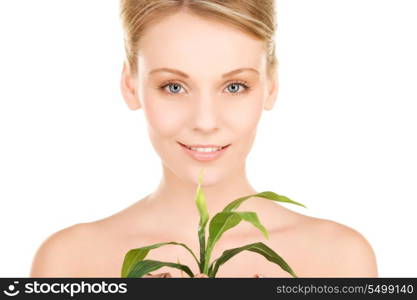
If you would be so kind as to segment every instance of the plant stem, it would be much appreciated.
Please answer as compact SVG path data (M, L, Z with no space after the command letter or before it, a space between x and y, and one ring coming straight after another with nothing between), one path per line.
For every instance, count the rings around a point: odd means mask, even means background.
M202 273L205 265L205 236L203 234L199 234L200 252L200 260L199 267L200 273Z
M204 274L208 275L208 270L210 263L211 254L212 250L212 247L209 248L208 247L205 253L205 258L203 272Z

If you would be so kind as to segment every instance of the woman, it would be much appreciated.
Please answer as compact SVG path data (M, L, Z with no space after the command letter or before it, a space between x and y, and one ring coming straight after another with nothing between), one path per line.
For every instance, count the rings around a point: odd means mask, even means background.
M199 171L204 168L204 190L210 217L220 210L232 200L242 196L257 193L247 179L245 168L246 158L251 149L262 112L273 108L278 90L277 63L273 38L276 28L273 1L181 1L121 0L121 14L125 35L126 61L122 71L121 88L124 99L131 110L143 109L145 115L152 144L162 161L163 176L156 190L129 207L111 216L94 222L77 224L54 233L41 245L34 259L31 272L31 277L119 277L124 256L130 249L162 242L176 241L187 244L195 253L199 253L197 226L199 218L194 199ZM254 198L242 203L239 211L255 211L271 236L265 243L285 259L299 277L377 277L377 270L374 252L365 238L353 229L333 221L306 216L292 211L274 202L261 198ZM290 275L258 254L243 251L220 268L216 277L252 277L261 275L265 277L289 277ZM247 223L243 222L223 236L213 251L212 258L218 257L224 250L260 241L262 237L258 230ZM182 247L170 245L150 251L146 259L176 262L190 266L195 274L198 270L192 256ZM181 271L163 266L154 276L181 277Z

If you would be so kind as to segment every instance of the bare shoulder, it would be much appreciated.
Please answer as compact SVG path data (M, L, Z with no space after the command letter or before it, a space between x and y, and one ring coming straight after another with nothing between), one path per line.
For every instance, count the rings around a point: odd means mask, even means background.
M83 258L83 252L88 251L89 245L92 243L91 238L94 234L95 227L90 223L79 223L60 230L50 235L38 248L33 259L30 273L30 277L77 277L73 275L80 270L78 268L79 264L73 262L82 262Z
M377 264L374 251L368 240L358 231L350 227L334 221L320 218L306 217L303 231L303 235L311 237L311 245L318 249L315 255L322 264L322 276L339 277L377 277Z

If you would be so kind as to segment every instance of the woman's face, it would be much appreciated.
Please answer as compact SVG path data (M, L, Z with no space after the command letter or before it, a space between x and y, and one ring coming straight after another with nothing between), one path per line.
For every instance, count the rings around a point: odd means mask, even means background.
M124 67L122 82L122 91L125 99L131 109L143 108L148 125L148 130L151 142L166 167L183 180L196 183L200 169L204 168L204 185L209 186L221 181L243 166L254 140L257 126L263 109L271 109L275 100L277 91L277 80L268 78L266 70L266 54L264 43L228 25L182 12L168 17L149 26L140 41L137 76L131 78ZM180 143L187 145L230 145L215 160L200 160L193 157Z

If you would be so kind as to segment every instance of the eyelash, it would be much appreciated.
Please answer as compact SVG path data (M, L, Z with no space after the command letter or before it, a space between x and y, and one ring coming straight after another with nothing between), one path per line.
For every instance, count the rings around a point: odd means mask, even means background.
M251 87L246 81L242 81L237 80L237 81L230 81L226 87L232 84L237 84L242 86L246 89L242 92L230 93L233 97L234 96L240 95L247 92L251 89ZM177 84L181 86L182 88L181 84L175 81L170 80L165 82L159 86L158 87L159 89L164 90L165 88L166 87L172 84ZM173 96L178 94L174 93L167 92L168 95Z

